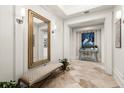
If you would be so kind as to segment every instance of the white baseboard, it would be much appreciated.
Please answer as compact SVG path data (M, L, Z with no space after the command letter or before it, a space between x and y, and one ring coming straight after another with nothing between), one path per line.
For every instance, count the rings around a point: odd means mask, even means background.
M123 76L119 71L117 68L115 68L113 74L114 78L121 88L124 88L124 80Z

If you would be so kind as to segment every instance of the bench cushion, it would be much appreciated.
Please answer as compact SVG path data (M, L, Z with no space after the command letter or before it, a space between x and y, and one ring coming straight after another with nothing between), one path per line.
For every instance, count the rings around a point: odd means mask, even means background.
M23 80L29 84L29 86L30 86L35 83L37 83L37 82L42 80L46 78L48 76L50 76L48 75L52 73L51 72L58 68L62 66L62 63L58 63L54 62L56 63L51 62L49 63L48 64L44 66L40 66L36 68L34 68L24 73L20 79Z

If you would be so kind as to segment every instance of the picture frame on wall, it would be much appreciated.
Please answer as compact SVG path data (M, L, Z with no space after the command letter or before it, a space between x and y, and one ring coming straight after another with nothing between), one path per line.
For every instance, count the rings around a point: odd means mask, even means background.
M116 35L115 38L116 36L115 44L116 49L117 48L121 48L121 19L119 19L115 24L115 28Z

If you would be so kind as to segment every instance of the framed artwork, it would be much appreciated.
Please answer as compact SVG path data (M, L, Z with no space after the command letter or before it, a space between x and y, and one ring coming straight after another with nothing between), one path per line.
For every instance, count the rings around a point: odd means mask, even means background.
M94 32L89 32L85 33L82 33L82 47L90 46L94 46Z
M115 44L116 49L117 48L121 48L121 19L119 19L115 24L115 30L116 35L115 38L116 36Z

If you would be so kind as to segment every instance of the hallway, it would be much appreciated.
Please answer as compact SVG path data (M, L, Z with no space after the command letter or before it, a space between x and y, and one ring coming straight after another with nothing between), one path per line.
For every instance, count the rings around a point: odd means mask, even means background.
M91 88L111 88L124 87L124 30L124 5L100 5L96 6L92 5L88 6L89 5L4 5L0 5L0 40L1 44L0 49L0 83L3 84L7 81L7 84L14 80L16 88L19 80L27 81L27 86L31 86L39 82L41 87L58 88ZM68 65L68 59L70 64L69 66L69 70L64 72L58 71L55 70ZM46 81L42 86L41 80ZM51 66L52 63L56 63ZM56 71L54 76L54 71ZM4 85L0 87L5 87ZM51 73L53 74L51 77ZM20 85L22 87L26 87ZM63 69L66 70L66 68Z

